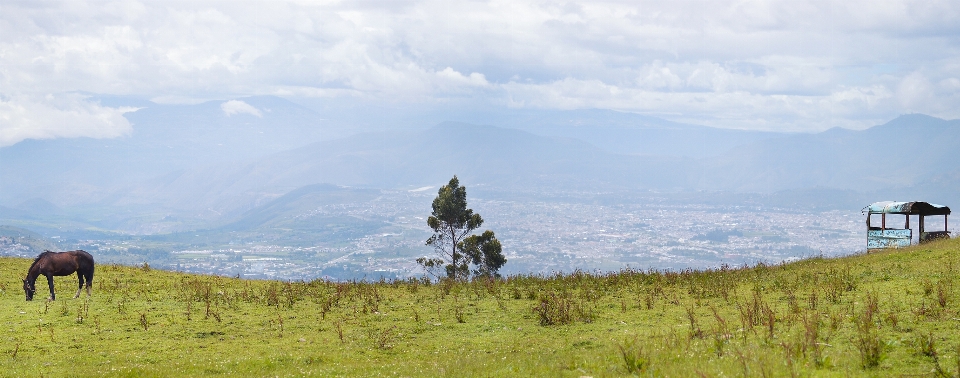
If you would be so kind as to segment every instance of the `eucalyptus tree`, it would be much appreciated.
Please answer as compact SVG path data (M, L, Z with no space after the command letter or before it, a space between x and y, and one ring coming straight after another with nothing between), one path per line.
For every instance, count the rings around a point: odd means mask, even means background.
M426 241L426 245L433 246L439 258L420 258L416 261L432 274L439 276L438 271L444 273L446 277L454 279L467 279L471 273L470 264L474 265L473 274L477 276L497 276L497 271L507 262L502 253L502 247L492 231L488 230L480 235L472 235L473 231L479 228L483 223L483 218L467 207L466 188L460 185L458 178L454 176L447 185L442 186L432 204L432 212L426 222L435 233Z

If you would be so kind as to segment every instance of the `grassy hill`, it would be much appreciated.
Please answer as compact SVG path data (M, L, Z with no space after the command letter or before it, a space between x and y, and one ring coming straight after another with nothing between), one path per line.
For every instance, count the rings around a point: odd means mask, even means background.
M432 284L424 281L357 283L255 281L157 271L147 267L97 266L92 298L71 299L77 281L74 276L57 278L58 300L25 302L20 282L31 260L0 258L0 320L4 334L0 350L0 374L8 376L626 376L960 376L960 238L906 249L833 259L815 258L785 265L682 272L636 272L510 277L506 280Z

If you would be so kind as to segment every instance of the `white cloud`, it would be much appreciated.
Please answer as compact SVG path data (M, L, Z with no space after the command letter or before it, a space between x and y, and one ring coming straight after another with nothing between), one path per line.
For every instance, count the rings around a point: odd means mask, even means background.
M270 94L415 104L454 98L511 106L531 106L549 109L591 107L641 112L725 127L760 127L817 130L836 124L858 125L908 112L921 112L947 118L960 117L960 63L960 2L945 0L914 2L910 0L826 2L701 1L647 2L625 1L555 2L497 0L470 2L422 0L398 2L121 2L108 4L77 2L5 4L0 21L0 95L29 112L33 107L18 102L21 94L31 98L75 92L132 95L181 102Z
M258 117L262 118L262 114L260 110L249 104L243 101L239 100L231 100L221 103L220 107L226 116L231 116L235 114L249 114Z
M44 139L82 137L103 138L111 138L129 134L133 128L123 114L137 109L125 107L118 108L104 107L97 103L86 101L84 97L79 95L69 95L55 96L49 95L39 99L23 96L7 99L0 98L0 147L12 145L26 139Z

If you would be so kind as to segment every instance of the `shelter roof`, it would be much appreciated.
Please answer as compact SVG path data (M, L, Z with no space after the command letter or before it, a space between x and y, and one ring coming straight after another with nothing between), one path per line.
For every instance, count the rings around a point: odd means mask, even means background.
M886 201L876 202L862 209L862 213L877 214L887 213L896 214L923 215L949 215L951 212L950 208L946 206L919 201L904 202Z

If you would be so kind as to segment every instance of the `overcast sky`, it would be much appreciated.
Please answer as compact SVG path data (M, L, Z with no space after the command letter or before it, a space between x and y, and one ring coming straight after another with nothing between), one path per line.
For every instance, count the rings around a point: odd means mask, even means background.
M948 119L960 117L960 0L888 1L617 1L563 2L541 1L277 1L47 2L3 0L0 9L0 147L28 138L92 136L110 138L130 131L123 113L134 109L103 106L89 96L96 94L140 96L157 102L191 103L212 99L225 100L252 95L278 95L295 101L379 103L415 109L431 109L444 102L490 109L609 109L640 113L678 121L730 128L816 132L834 126L862 129L907 113L923 113Z

